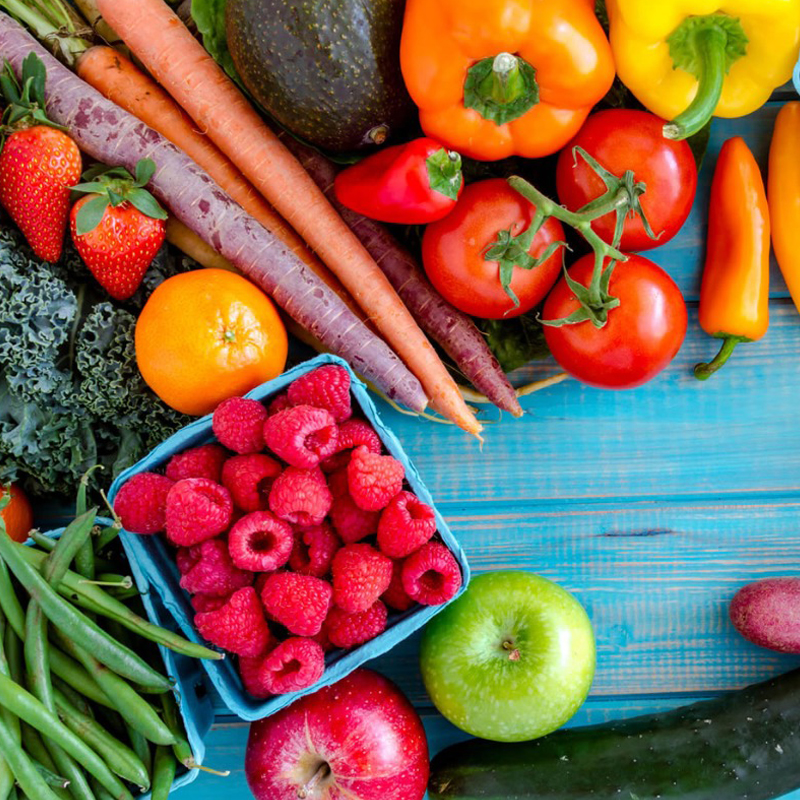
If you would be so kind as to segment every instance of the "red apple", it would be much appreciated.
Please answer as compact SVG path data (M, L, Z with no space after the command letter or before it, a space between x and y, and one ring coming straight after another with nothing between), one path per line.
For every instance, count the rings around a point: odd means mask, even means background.
M360 669L337 683L302 698L273 715L251 725L245 760L245 770L250 789L257 800L421 800L425 793L429 772L427 740L421 720L403 693L388 679L370 670Z

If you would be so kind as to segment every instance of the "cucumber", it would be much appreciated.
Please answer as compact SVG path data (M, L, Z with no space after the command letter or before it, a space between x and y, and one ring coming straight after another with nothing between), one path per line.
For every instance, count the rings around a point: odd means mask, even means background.
M770 800L800 787L800 669L733 693L666 712L587 727L562 730L541 739L517 744L502 744L475 739L449 747L434 757L429 784L430 800L456 799L507 800L656 800L679 797L683 800Z

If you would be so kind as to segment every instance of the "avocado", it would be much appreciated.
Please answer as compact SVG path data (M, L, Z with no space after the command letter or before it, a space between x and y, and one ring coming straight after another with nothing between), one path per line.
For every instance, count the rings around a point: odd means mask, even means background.
M398 58L405 0L227 0L226 29L229 48L238 73L250 93L272 117L293 134L318 147L337 153L357 150L383 143L390 134L407 121L414 107L403 82Z

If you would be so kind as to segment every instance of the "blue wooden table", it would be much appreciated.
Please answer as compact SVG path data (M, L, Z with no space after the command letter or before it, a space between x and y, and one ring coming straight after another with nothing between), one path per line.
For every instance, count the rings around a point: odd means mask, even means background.
M525 567L555 580L577 595L592 617L598 644L597 672L591 696L572 725L664 709L746 685L797 666L800 659L778 656L741 640L727 619L727 603L739 586L761 577L800 574L800 321L777 269L773 268L770 330L763 341L740 346L727 366L705 384L692 378L691 366L714 355L718 344L699 329L696 312L711 172L721 143L732 134L744 136L764 166L777 105L773 104L744 120L716 122L693 213L679 237L651 254L678 282L690 305L689 336L674 363L656 380L633 392L602 392L568 381L527 398L523 420L501 419L489 412L484 450L456 429L402 416L383 405L380 411L399 436L466 551L474 572ZM249 798L242 768L247 729L219 708L218 723L209 737L208 765L233 772L227 780L203 775L191 788L192 797L203 800L223 791L230 800ZM417 636L370 665L395 679L423 714L432 752L464 736L434 712L422 686L417 663ZM520 383L558 371L551 361L521 370L513 379Z

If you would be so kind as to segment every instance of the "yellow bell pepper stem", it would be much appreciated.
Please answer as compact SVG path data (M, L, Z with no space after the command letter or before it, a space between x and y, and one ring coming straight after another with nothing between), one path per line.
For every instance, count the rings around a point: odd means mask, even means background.
M690 137L703 128L712 117L721 96L725 78L727 57L726 53L727 39L725 33L716 27L709 27L698 32L696 36L698 89L694 99L687 109L663 127L663 134L667 139L680 140Z

